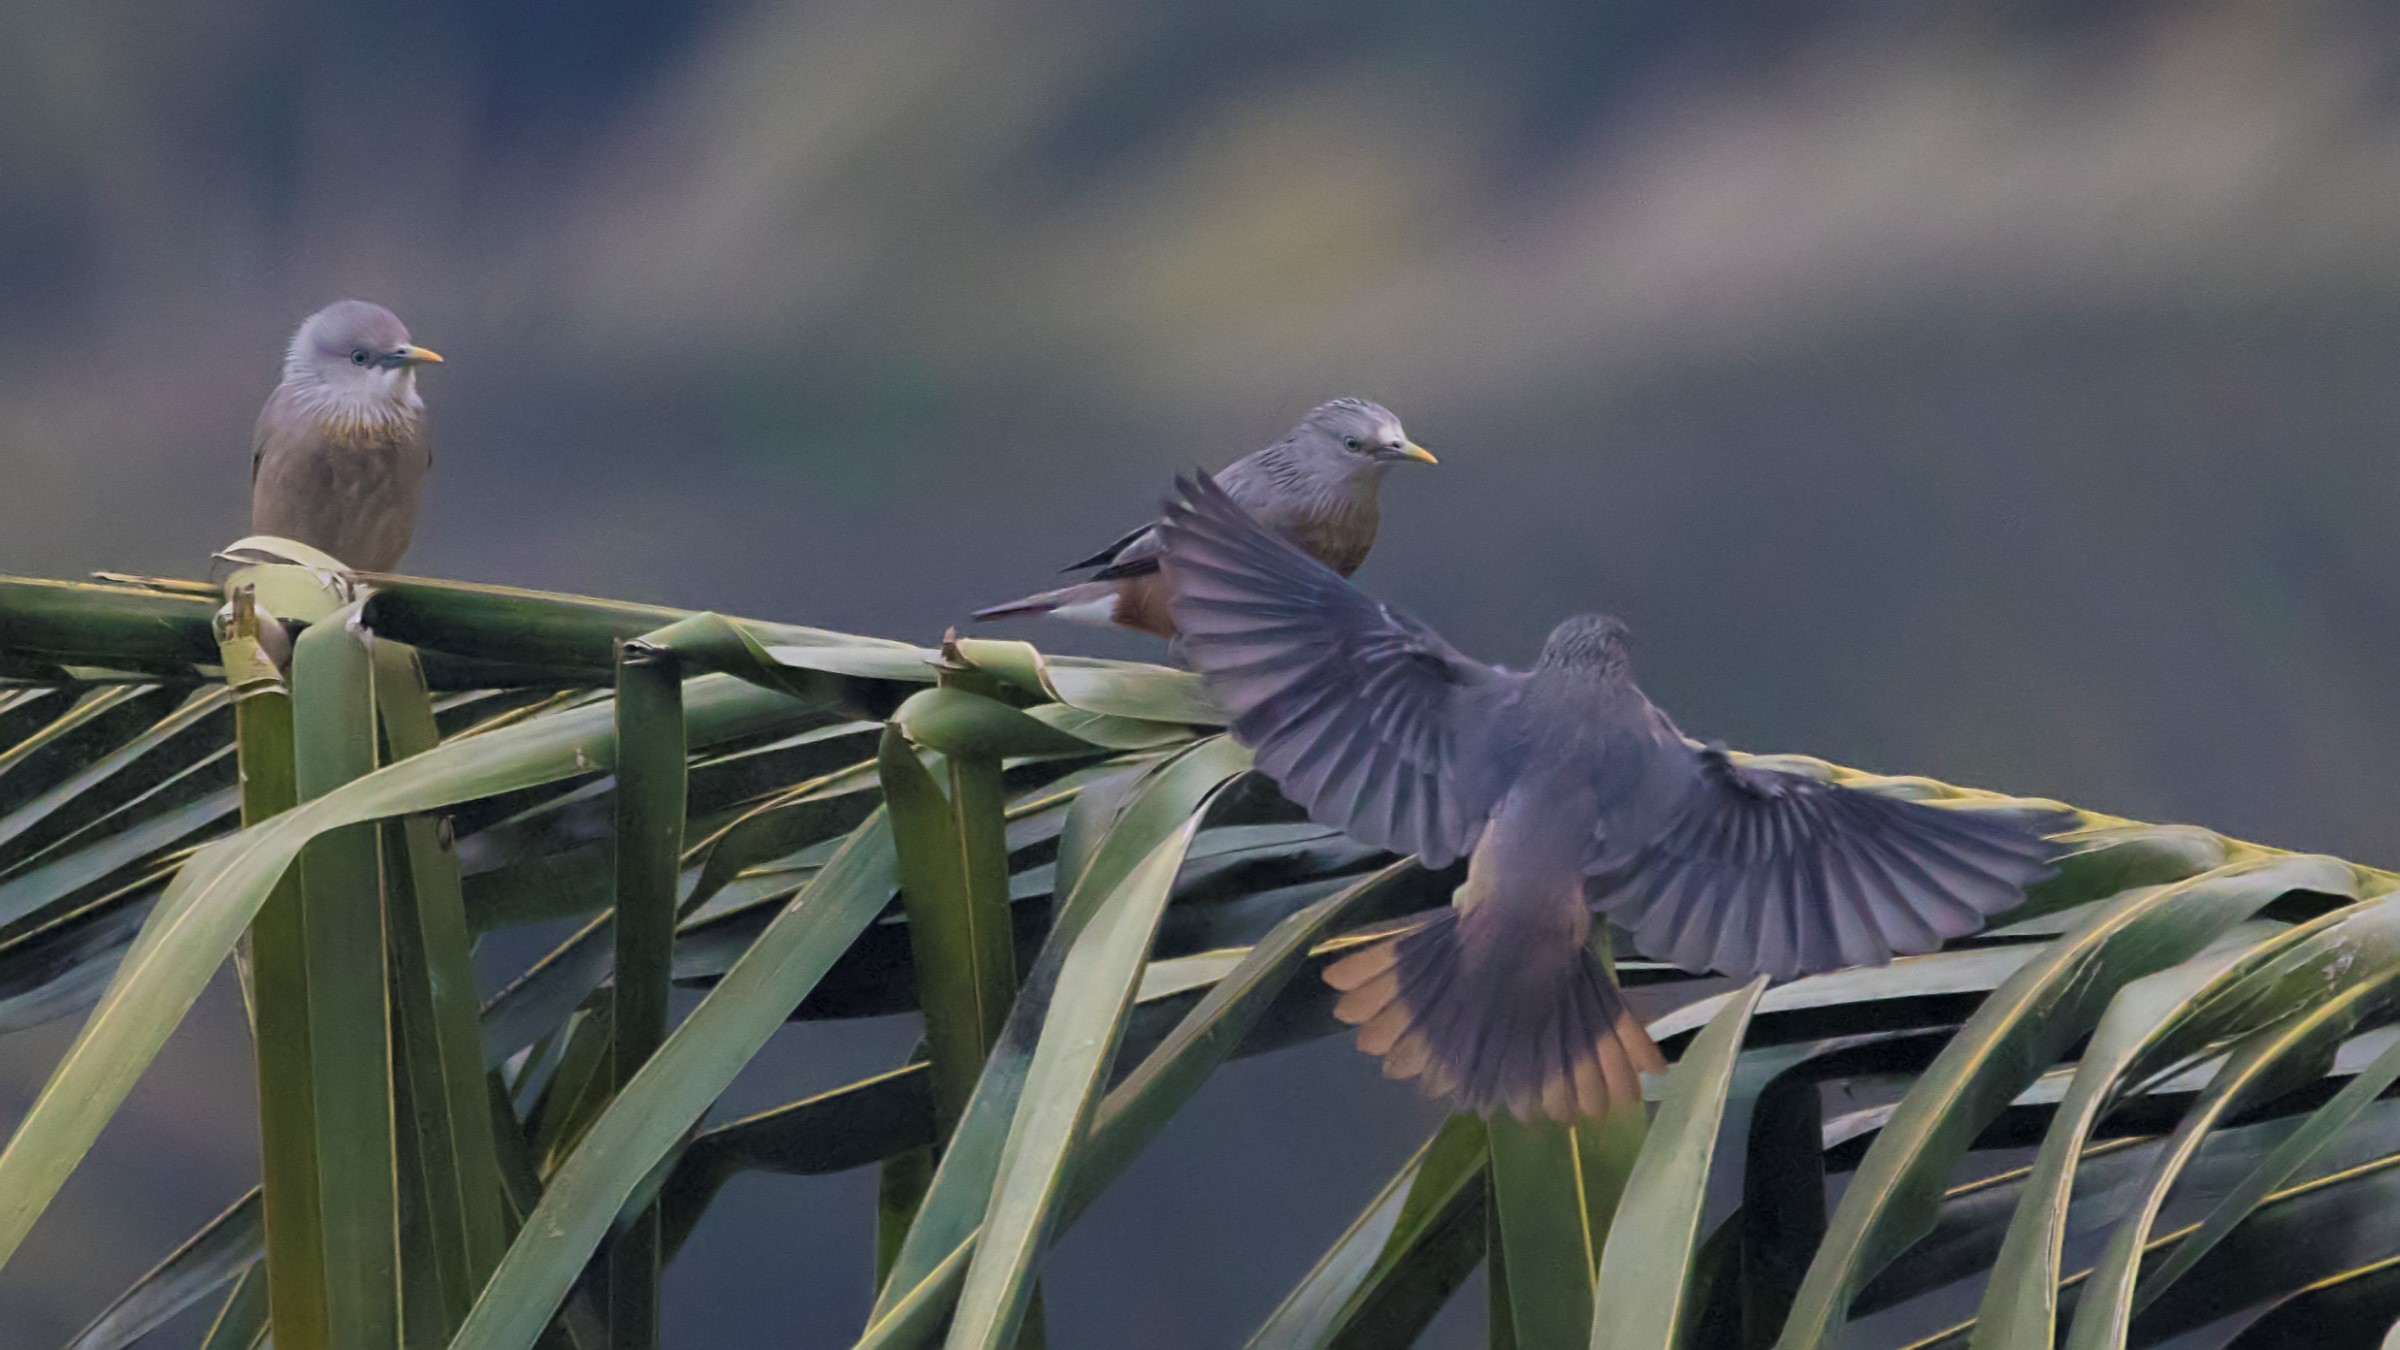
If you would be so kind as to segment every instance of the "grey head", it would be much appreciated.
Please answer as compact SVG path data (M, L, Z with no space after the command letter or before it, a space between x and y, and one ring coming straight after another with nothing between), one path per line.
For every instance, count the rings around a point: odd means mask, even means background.
M1536 669L1544 672L1561 671L1605 677L1623 675L1630 670L1629 627L1620 618L1605 614L1585 614L1569 618L1556 626L1547 638Z
M407 328L396 315L382 306L359 300L340 300L314 313L298 327L287 350L282 380L304 406L315 413L373 420L394 414L413 415L423 407L415 389L416 368L444 360L438 353L413 343Z
M1343 479L1366 475L1378 477L1393 464L1409 461L1431 464L1438 462L1430 452L1410 441L1398 417L1377 403L1355 398L1339 398L1313 408L1275 448L1314 471Z

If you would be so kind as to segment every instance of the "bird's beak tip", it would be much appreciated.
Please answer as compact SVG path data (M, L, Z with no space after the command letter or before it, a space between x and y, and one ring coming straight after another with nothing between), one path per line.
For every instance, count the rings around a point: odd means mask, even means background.
M1413 442L1407 442L1401 452L1402 457L1431 465L1439 463L1438 457L1423 447Z
M437 364L444 363L445 357L430 348L411 344L401 348L400 353L405 361L414 364Z

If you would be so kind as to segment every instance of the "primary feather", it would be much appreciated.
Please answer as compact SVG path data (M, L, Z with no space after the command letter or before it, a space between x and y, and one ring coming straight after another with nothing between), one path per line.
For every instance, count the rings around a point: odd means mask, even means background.
M1317 559L1257 522L1231 492L1203 475L1180 481L1158 536L1179 654L1209 682L1259 766L1316 820L1440 867L1464 852L1470 864L1450 910L1412 933L1348 958L1327 974L1346 993L1338 1011L1395 1076L1414 1077L1474 1109L1562 1115L1638 1104L1627 1075L1664 1064L1587 945L1594 909L1619 919L1644 953L1695 970L1782 977L1927 951L2021 901L2024 887L2050 872L2049 821L1911 801L1738 763L1720 749L1695 747L1634 683L1625 624L1607 615L1578 616L1557 626L1531 672L1509 672L1462 655L1428 627L1371 599Z

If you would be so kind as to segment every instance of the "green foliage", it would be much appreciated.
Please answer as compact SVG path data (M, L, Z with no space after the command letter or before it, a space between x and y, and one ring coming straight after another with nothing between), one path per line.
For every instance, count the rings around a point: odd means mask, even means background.
M1682 1343L1686 1323L1693 1315L1691 1265L1714 1154L1744 1033L1767 983L1762 976L1723 1005L1667 1076L1659 1112L1625 1182L1598 1266L1590 1344L1594 1350L1669 1350Z
M1043 1255L1227 1059L1338 1031L1317 970L1363 937L1446 899L1445 880L1312 825L1254 781L1196 681L1168 668L1046 656L1024 643L960 640L939 651L819 630L453 583L340 577L271 565L234 576L301 630L286 672L256 614L202 585L0 581L0 1032L81 1013L78 1038L0 1155L0 1262L12 1255L216 969L238 960L258 1042L265 1182L112 1304L75 1344L120 1347L207 1300L210 1349L255 1343L504 1350L655 1343L658 1276L734 1175L884 1167L879 1296L861 1346L1036 1344ZM2218 1343L2286 1344L2295 1327L2388 1325L2400 1259L2400 1048L2387 1023L2400 988L2400 877L2173 828L2084 816L2065 867L1999 928L1943 952L1761 989L1624 960L1620 973L1672 1054L1655 1118L1566 1128L1455 1117L1403 1166L1253 1336L1256 1347L1405 1345L1483 1264L1494 1344L1528 1347L2126 1346L2215 1325ZM925 1017L919 1054L857 1082L733 1121L711 1111L780 1024L916 1010ZM572 916L582 926L477 1007L469 946L480 932ZM1785 758L1779 766L1979 811L2034 804ZM680 1023L668 1016L671 981L707 991Z

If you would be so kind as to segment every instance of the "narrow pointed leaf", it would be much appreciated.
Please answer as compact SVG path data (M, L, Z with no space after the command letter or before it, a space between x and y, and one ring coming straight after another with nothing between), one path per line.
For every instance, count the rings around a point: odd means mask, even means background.
M167 691L183 701L133 737L87 758L46 791L0 815L0 865L9 865L123 807L147 789L220 749L233 699L227 689L215 686L187 694ZM25 742L6 753L19 754Z
M1592 1193L1617 1191L1640 1145L1625 1132L1624 1119L1639 1119L1625 1111L1612 1132L1620 1144L1586 1158L1585 1145L1600 1133L1541 1119L1525 1124L1498 1113L1488 1122L1491 1197L1506 1258L1505 1276L1492 1284L1490 1297L1505 1303L1517 1345L1531 1349L1581 1347L1588 1341L1592 1320L1592 1285L1609 1215L1592 1207Z
M2324 930L2320 941L2307 944L2305 963L2266 970L2228 993L2228 1001L2260 1010L2268 1024L2242 1042L2183 1117L2159 1155L2132 1214L2119 1223L2079 1300L2067 1343L2069 1350L2113 1350L2126 1344L2133 1316L2135 1278L2168 1193L2215 1124L2238 1110L2320 1074L2336 1043L2400 994L2400 902L2386 901L2347 915Z
M2222 1198L2193 1233L2179 1241L2170 1257L2138 1284L2134 1306L2137 1312L2188 1272L2196 1262L2214 1248L2270 1194L2285 1186L2400 1079L2400 1041L2385 1049L2328 1103L2311 1113L2301 1128L2282 1141Z
M1692 1304L1692 1270L1711 1164L1745 1030L1767 982L1763 976L1750 984L1697 1035L1666 1077L1661 1106L1646 1135L1608 1229L1593 1297L1592 1350L1677 1350L1697 1310Z
M1056 1215L1070 1152L1089 1123L1135 995L1142 966L1173 882L1201 818L1196 812L1181 830L1159 843L1100 906L1066 955L1001 1158L991 1202L965 1281L948 1344L955 1350L996 1350L1013 1342L1030 1300L1032 1273Z
M886 818L880 812L861 827L722 981L681 1024L589 1130L555 1175L457 1337L451 1350L519 1350L532 1345L625 1203L762 1046L790 1011L889 899L894 887L894 860Z
M2245 955L2245 944L2225 942L2179 965L2129 983L2113 998L2081 1056L2075 1075L2043 1141L1978 1312L1973 1344L1977 1350L2044 1350L2053 1343L2066 1223L2084 1145L2104 1109L2116 1099L2121 1077L2189 1012L2193 998ZM2239 925L2228 938L2250 931L2248 945L2256 945L2264 925Z
M885 734L878 760L891 817L916 982L934 1074L936 1107L945 1133L963 1114L990 1048L1004 1024L1016 984L1013 948L996 760L959 763L947 796L895 725Z
M2046 946L1991 994L1883 1126L1836 1210L1828 1235L1808 1271L1777 1345L1780 1350L1810 1350L1826 1343L1843 1321L1856 1290L1932 1226L1948 1171L1990 1119L2095 1022L2116 990L2136 978L2189 958L2226 930L2290 890L2306 889L2335 894L2355 894L2358 878L2349 865L2325 858L2279 856L2234 863L2177 885L2131 892L2102 907L2074 930Z
M614 926L615 957L612 983L611 1089L620 1093L656 1051L668 1031L679 870L688 793L685 734L678 661L667 642L656 638L623 645L617 663ZM658 1344L662 1230L655 1205L621 1220L608 1248L608 1315L611 1350L648 1350Z
M262 1231L259 1193L254 1189L198 1232L123 1293L70 1342L66 1350L121 1350L188 1308L235 1281L257 1263L261 1253Z
M262 1160L261 1209L267 1263L282 1273L264 1295L288 1338L304 1343L329 1337L316 1146L314 1071L311 1053L305 915L299 874L296 869L276 882L257 912L250 934L250 999ZM257 639L257 617L248 597L238 594L222 658L235 695L243 825L254 826L290 810L297 802L292 701L284 678Z
M394 765L201 851L170 886L74 1043L0 1155L0 1264L6 1261L234 945L260 903L311 837L340 826L430 810L605 768L613 746L610 707L599 704L464 739ZM816 711L807 703L722 678L696 681L686 690L692 742L705 745L804 720Z
M418 815L387 825L394 1010L407 1109L400 1120L412 1165L400 1173L420 1216L423 1237L403 1254L410 1286L425 1291L430 1316L410 1320L411 1343L439 1345L453 1332L505 1249L506 1233L496 1131L483 1061L472 951L457 860L440 822ZM430 752L439 739L424 676L412 647L381 639L374 644L375 688L387 746L395 760Z
M265 1342L269 1309L267 1268L263 1262L256 1262L243 1271L197 1350L254 1350Z
M1226 737L1202 742L1153 769L1130 794L1085 863L1011 1009L1009 1020L942 1158L937 1174L869 1319L866 1344L889 1332L881 1326L905 1303L910 1309L947 1308L946 1294L918 1287L935 1279L938 1267L964 1273L967 1245L984 1218L1052 990L1072 944L1094 912L1160 841L1179 831L1221 783L1248 766L1248 752Z
M1396 881L1416 877L1414 862L1403 862L1290 916L1239 961L1170 1031L1132 1073L1103 1099L1083 1144L1076 1150L1056 1222L1060 1229L1071 1224L1107 1189L1214 1069L1237 1050L1298 969L1313 944L1357 906ZM910 1290L902 1291L859 1344L864 1349L924 1344L962 1281L979 1229L973 1229ZM1479 1176L1483 1143L1479 1121L1466 1117L1476 1128L1473 1146ZM1474 1254L1480 1255L1480 1207L1475 1216Z
M364 823L330 831L310 842L301 857L303 946L308 972L308 1034L320 1233L330 1342L346 1348L381 1350L399 1345L401 1316L390 1011L387 996L383 872L376 829ZM353 610L310 628L293 644L293 704L297 784L303 802L325 796L375 771L378 747L373 671L367 635L349 623Z
M1100 1103L1088 1135L1077 1151L1063 1220L1070 1221L1118 1175L1247 1037L1303 963L1313 945L1377 892L1417 873L1417 863L1407 859L1287 917L1218 982L1147 1057Z
M1250 1338L1250 1350L1313 1350L1349 1330L1382 1289L1424 1244L1437 1240L1463 1218L1471 1218L1479 1246L1488 1145L1482 1119L1472 1114L1455 1114L1418 1150Z

